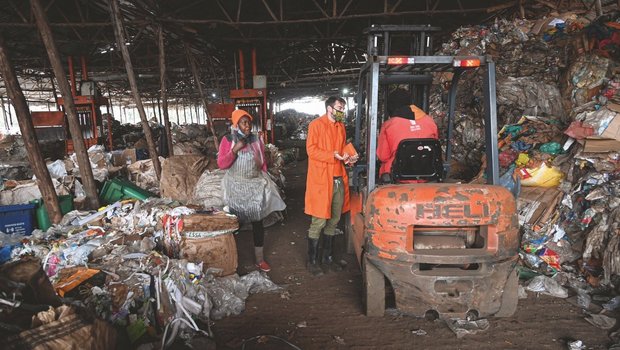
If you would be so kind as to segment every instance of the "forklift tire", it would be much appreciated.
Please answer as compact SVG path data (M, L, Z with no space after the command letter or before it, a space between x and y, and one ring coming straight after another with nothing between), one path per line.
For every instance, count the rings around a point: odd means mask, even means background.
M384 276L380 270L367 258L366 254L364 254L363 259L362 273L363 279L363 306L365 315L369 317L380 317L384 316L385 308L385 283Z
M516 267L509 275L506 282L502 296L500 309L498 311L494 316L497 317L511 317L516 312L518 303L518 295L519 281L518 272Z

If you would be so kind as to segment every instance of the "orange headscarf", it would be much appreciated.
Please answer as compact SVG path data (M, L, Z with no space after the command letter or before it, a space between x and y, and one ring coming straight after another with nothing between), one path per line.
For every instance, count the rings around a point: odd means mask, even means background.
M233 112L231 117L232 121L232 125L236 127L237 127L239 120L244 116L250 117L249 118L251 122L253 119L251 115L246 111L241 109L239 109L234 111Z

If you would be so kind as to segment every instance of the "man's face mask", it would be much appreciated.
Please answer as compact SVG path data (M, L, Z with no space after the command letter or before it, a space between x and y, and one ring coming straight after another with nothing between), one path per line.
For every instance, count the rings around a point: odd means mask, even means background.
M345 113L342 111L337 110L334 108L332 113L332 117L334 118L336 122L344 122L345 117Z

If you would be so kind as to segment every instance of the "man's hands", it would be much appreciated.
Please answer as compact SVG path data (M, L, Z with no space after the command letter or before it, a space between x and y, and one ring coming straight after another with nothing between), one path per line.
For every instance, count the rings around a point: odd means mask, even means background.
M345 153L345 155L347 155L348 159L345 162L346 165L352 165L356 163L358 161L359 157L358 155L350 156L348 156L348 154Z
M346 165L351 165L358 161L358 155L351 156L347 153L345 153L342 155L341 155L336 151L334 151L334 157L339 160L343 161L345 164Z
M334 151L334 157L339 160L344 161L345 161L345 157L346 155L348 159L348 156L345 152L345 154L341 156L337 151Z

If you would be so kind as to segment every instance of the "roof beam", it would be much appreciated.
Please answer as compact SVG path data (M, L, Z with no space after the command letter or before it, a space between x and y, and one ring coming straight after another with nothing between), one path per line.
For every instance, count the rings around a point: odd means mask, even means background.
M505 4L488 7L483 7L464 9L460 8L456 9L432 10L416 10L388 13L365 13L346 15L341 14L339 17L326 17L299 19L271 21L239 21L241 9L242 0L239 0L239 5L237 13L237 21L232 21L220 19L186 19L167 17L160 18L161 22L166 22L180 24L223 24L233 26L252 26L270 24L293 24L336 21L342 19L358 19L378 17L389 17L409 15L428 15L478 13L487 13L507 8L512 7L518 4L518 0L515 0ZM112 26L111 22L73 22L69 23L49 23L53 27L105 27ZM7 22L1 22L0 27L34 27L35 23ZM126 22L127 24L134 25L149 23L148 21L134 19ZM540 2L545 0L534 0Z
M270 15L274 20L274 21L279 22L279 20L272 10L271 9L268 4L266 0L262 0L262 2Z
M78 3L78 0L74 0L74 4L80 18L81 22L85 22L85 19L83 15L80 7Z
M47 12L50 7L55 3L55 0L51 0L45 7L45 11Z
M183 6L173 11L173 13L178 13L186 10L194 6L203 2L203 0L197 0L185 6Z
M349 0L342 11L341 12L339 16L337 17L341 18L345 13L346 12L353 1L354 0Z
M83 37L81 35L77 30L75 27L70 27L73 32L77 37L80 41L83 41ZM67 23L70 23L69 19L66 16L63 12L64 11L58 10L60 11L56 11L63 17Z
M240 22L240 18L242 6L242 0L237 0L239 1L238 4L237 11L236 22L238 23Z
M28 21L25 17L21 12L19 9L12 0L10 0L9 3L9 4L11 7L17 14L22 20L23 22L27 23Z
M402 0L398 0L396 4L393 6L389 12L392 13L394 13L397 7L401 4Z
M279 0L279 4L280 18L281 22L284 18L284 9L283 0Z
M324 17L329 18L331 17L327 14L327 12L315 1L317 0L312 0L314 4L321 12L324 16Z

